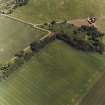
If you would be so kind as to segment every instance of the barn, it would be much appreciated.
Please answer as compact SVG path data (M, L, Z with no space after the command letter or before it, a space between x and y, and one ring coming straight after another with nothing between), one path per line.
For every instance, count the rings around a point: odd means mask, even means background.
M22 5L26 4L27 0L16 0L16 2L18 5Z

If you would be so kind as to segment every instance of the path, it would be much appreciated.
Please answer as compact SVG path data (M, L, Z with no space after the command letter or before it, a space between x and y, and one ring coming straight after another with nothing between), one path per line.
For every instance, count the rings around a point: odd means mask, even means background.
M51 31L37 26L39 25L43 25L41 24L34 24L30 22L25 21L21 19L8 15L4 14L0 14L2 16L7 17L16 21L18 21L31 26L32 27L37 29L43 31L50 33L51 33ZM77 27L81 27L81 25L84 25L89 26L89 23L87 22L87 18L83 18L85 19L76 19L69 21L66 22L72 24L73 24ZM97 17L98 21L100 19L105 19L105 16L101 16L103 17ZM99 28L96 24L95 27ZM57 23L61 23L62 21L61 22L57 22ZM48 24L50 24L49 22Z
M32 26L32 27L37 29L40 30L45 31L49 33L52 32L43 28L37 27L37 25L43 25L41 24L34 24L30 22L25 21L15 17L13 17L9 15L4 14L0 14L2 16L7 17L16 21L18 21L25 24Z
M81 101L79 105L105 105L105 73L96 83L89 92Z

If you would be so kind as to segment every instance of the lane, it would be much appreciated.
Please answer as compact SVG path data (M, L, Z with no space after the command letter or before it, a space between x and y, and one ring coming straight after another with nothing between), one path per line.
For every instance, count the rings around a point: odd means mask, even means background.
M32 27L42 31L49 32L49 33L52 32L43 28L38 27L38 25L43 25L41 24L34 24L30 22L25 21L15 17L8 15L4 14L0 14L0 16L2 16L12 19L16 21L18 21L27 25L33 26Z

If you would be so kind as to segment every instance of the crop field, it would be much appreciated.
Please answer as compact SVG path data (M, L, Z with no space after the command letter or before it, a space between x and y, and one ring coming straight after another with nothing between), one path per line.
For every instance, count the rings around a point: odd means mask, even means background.
M42 36L46 34L46 32L40 31L31 27L31 26L25 24L9 19L5 17L0 17L0 63L2 63L9 60L10 58L14 56L14 54L21 50L31 43L31 42L36 40L42 37Z
M96 80L96 77L104 71L105 64L103 56L98 54L86 53L79 51L76 50L67 45L60 41L56 41L47 46L34 56L33 56L31 60L25 64L16 72L11 75L8 79L8 80L1 83L0 84L0 104L3 105L74 105L78 102L79 98L83 96L90 88Z

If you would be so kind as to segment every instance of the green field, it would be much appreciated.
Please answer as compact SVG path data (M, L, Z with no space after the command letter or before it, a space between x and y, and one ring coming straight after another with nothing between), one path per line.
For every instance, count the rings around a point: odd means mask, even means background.
M0 105L75 105L82 97L88 93L90 89L101 75L104 73L105 63L105 55L101 55L96 53L88 53L77 50L71 47L60 41L55 41L47 46L38 53L33 56L32 59L27 62L8 78L7 80L0 83ZM105 13L104 9L105 1L103 0L82 0L84 1L78 0L29 0L28 4L24 6L18 8L10 15L29 22L36 23L43 23L48 22L54 20L66 20L82 18L87 17L93 15L100 17L104 17ZM13 57L15 53L26 47L29 43L38 39L47 33L34 29L28 25L10 19L5 17L0 17L0 63L4 63ZM105 24L104 19L98 21L99 27L100 25L101 30L105 31ZM89 103L89 100L85 101ZM86 105L91 105L87 103Z
M88 53L81 52L74 49L60 41L55 41L35 55L35 56L21 68L10 76L7 81L2 82L0 85L0 104L3 105L75 105L76 102L78 102L79 98L85 94L90 88L96 80L96 77L104 71L105 65L103 55Z
M86 17L85 18L92 15L99 16L104 16L105 14L104 7L105 1L103 0L87 0L89 1L85 0L29 0L28 4L26 6L20 7L17 9L16 10L12 15L27 21L35 22L36 23L40 23L55 20L53 19L59 20L63 20L68 19L66 20L82 18Z
M33 41L34 41L40 38L47 33L36 29L35 29L28 25L12 20L5 17L0 17L0 63L8 61L10 58L14 56L14 54L21 50L27 46Z
M105 101L105 90L104 92L105 88L105 83L104 85L105 81L105 73L98 81L97 83L96 81L96 83L89 92L83 99L80 103L80 105L104 105ZM91 97L92 97L92 98L91 99Z

